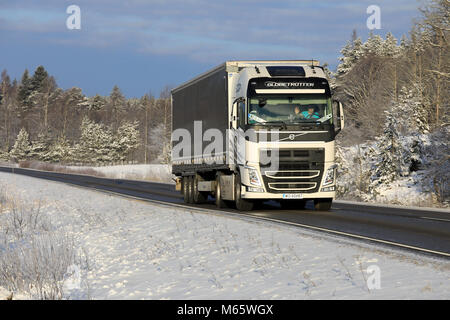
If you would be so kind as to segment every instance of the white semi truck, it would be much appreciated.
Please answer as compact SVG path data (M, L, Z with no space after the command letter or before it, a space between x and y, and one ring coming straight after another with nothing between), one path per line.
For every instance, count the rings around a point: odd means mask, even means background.
M303 208L307 200L313 200L316 210L329 210L336 192L335 135L344 127L344 117L341 103L333 100L327 78L323 69L316 60L287 60L283 61L229 61L183 84L172 90L172 173L177 176L177 190L182 191L185 203L203 203L212 195L218 207L226 207L234 203L238 210L251 210L256 203L268 200L275 200L288 207Z

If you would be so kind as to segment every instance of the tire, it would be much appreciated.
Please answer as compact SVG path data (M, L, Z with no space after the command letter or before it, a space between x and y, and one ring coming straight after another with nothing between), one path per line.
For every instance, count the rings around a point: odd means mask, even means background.
M205 203L207 199L207 195L203 192L198 191L198 183L200 180L198 175L195 175L193 178L193 199L193 203L198 204Z
M184 203L189 203L189 178L188 176L184 176L183 179L183 184L182 182L183 188L183 197Z
M241 182L240 175L236 173L235 180L235 185L234 192L236 208L240 211L250 211L252 210L254 206L254 202L250 200L243 199L241 196Z
M305 208L306 202L306 200L280 200L280 204L283 209L297 210L301 210Z
M192 204L193 202L194 204L194 176L189 176L188 179L188 203Z
M218 174L216 177L215 197L215 201L217 209L218 208L226 208L228 207L225 201L223 199L222 201L220 186L220 178L221 174Z
M314 200L314 204L315 210L320 211L327 211L331 209L332 203L332 198L326 198L322 199L316 199Z

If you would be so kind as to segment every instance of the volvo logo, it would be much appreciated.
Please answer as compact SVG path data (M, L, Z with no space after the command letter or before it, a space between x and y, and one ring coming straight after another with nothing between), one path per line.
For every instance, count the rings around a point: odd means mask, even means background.
M311 132L302 132L295 134L296 133L292 133L285 137L281 139L277 140L277 141L281 142L282 141L288 140L288 139L292 141L296 139L296 138L307 134Z

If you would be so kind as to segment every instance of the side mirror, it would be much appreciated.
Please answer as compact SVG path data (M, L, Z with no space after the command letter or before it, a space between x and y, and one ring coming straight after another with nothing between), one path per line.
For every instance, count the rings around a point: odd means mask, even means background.
M339 114L340 128L341 130L344 129L345 125L345 117L342 103L340 101L339 104Z
M337 134L344 128L345 124L345 119L344 114L343 107L342 103L336 100L334 100L332 104L333 106L334 121L335 127L335 134Z
M237 128L237 124L239 117L238 111L237 109L237 105L241 102L245 101L246 100L242 97L235 99L232 105L231 114L230 125L230 129L235 128Z

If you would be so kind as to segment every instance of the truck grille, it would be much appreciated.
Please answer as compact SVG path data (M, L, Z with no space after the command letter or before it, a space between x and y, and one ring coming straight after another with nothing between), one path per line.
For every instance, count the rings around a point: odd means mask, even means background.
M279 149L278 153L279 157L279 163L277 171L270 167L271 163L265 164L260 162L260 165L263 181L267 191L274 193L282 193L295 192L310 193L317 192L320 186L324 168L325 153L323 148L318 148L314 149ZM261 159L266 159L272 155L273 150L261 150Z

